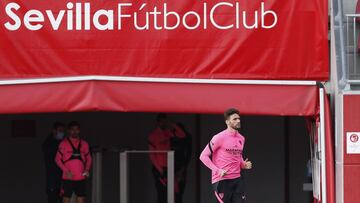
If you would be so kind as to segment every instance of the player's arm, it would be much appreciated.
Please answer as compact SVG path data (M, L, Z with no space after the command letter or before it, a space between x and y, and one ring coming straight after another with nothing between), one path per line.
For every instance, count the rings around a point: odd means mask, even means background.
M224 171L216 166L213 162L212 159L212 155L217 149L218 151L219 146L220 146L217 139L214 137L206 146L202 152L200 156L200 159L203 163L206 166L213 171L214 171L217 173L224 173Z
M63 160L63 156L65 152L64 142L61 142L59 146L55 157L55 161L56 163L63 172L67 172L69 171L65 165L64 166Z
M186 133L178 126L175 124L171 124L171 127L173 132L176 137L180 138L184 138L186 137Z
M148 139L148 147L149 151L156 151L157 149L157 143L155 137L156 135L151 134ZM150 161L151 159L152 164L157 170L158 171L162 173L162 170L164 169L161 168L159 163L158 162L157 157L157 153L149 153Z

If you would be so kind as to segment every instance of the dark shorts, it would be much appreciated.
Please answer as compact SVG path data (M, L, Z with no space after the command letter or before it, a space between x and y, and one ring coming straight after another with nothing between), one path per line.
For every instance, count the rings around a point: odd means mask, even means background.
M63 180L62 185L62 196L70 198L74 192L77 197L86 197L86 182L85 180L79 181Z
M220 203L245 203L246 198L245 191L245 187L243 178L240 177L235 179L222 180L218 182L213 184L213 188L217 199Z

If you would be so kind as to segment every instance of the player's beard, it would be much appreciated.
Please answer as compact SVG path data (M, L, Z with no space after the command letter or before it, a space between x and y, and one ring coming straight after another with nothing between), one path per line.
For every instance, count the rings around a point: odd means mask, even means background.
M241 128L241 124L240 123L238 124L234 124L229 127L233 128L235 130L239 130Z

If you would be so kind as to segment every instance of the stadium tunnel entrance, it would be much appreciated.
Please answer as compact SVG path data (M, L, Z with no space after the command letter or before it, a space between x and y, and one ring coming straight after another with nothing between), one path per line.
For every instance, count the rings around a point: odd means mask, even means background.
M2 136L1 158L6 163L0 168L3 202L24 202L30 200L45 202L45 172L41 145L51 131L52 124L57 121L68 123L74 120L81 124L81 135L87 140L94 151L93 158L97 152L102 154L100 175L101 179L100 190L94 190L94 171L88 183L88 201L94 203L98 200L109 203L120 201L119 186L119 150L148 150L147 136L156 126L156 113L82 112L78 113L52 113L5 115L0 116L0 128ZM241 115L242 127L240 131L246 138L244 156L253 162L253 169L242 173L246 180L247 202L251 203L260 202L277 202L282 203L313 202L311 188L306 184L311 182L307 165L311 157L310 143L311 137L307 129L305 116L257 116ZM221 114L188 114L169 113L169 117L175 122L182 124L192 137L192 154L190 163L187 169L187 177L183 202L216 202L210 183L210 170L201 164L198 157L213 135L226 128ZM151 172L151 164L147 154L138 154L129 156L129 202L156 202L156 192ZM101 191L100 198L93 192Z

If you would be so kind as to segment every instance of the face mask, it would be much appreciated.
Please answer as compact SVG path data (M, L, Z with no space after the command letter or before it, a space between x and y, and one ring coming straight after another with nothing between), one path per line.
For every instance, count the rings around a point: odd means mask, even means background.
M58 132L55 137L57 140L62 140L64 137L64 132Z

